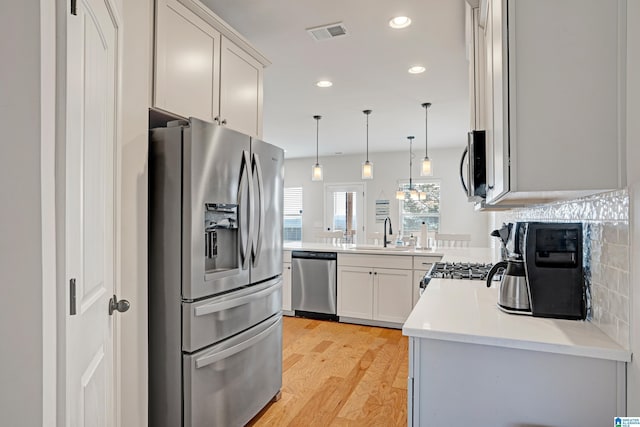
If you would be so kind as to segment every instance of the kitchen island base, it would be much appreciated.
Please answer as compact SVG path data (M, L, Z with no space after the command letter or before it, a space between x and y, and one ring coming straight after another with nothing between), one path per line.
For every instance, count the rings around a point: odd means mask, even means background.
M408 426L470 425L499 427L528 426L546 426L563 427L612 425L613 417L626 415L626 363L618 361L588 357L425 338L409 337Z

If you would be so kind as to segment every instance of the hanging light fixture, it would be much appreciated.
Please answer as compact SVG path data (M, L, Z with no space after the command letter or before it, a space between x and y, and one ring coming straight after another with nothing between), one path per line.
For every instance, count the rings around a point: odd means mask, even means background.
M362 165L362 176L361 174L362 179L373 179L373 163L369 161L368 154L368 129L369 125L368 124L369 116L373 110L363 110L363 112L366 116L366 161Z
M428 156L428 109L431 105L431 103L423 103L422 106L425 110L425 156L422 161L421 176L431 176L433 172L432 173L432 168L431 161Z
M312 181L323 181L323 172L322 165L319 164L318 157L318 147L319 125L319 121L322 117L319 115L314 115L313 117L316 121L317 126L316 137L316 162L312 168Z
M396 199L401 200L409 199L414 200L419 200L420 196L419 192L413 188L412 179L412 161L413 157L412 150L412 143L415 136L408 136L409 144L410 149L409 150L410 155L409 158L409 171L410 169L409 177L409 188L405 190L402 185L396 193Z

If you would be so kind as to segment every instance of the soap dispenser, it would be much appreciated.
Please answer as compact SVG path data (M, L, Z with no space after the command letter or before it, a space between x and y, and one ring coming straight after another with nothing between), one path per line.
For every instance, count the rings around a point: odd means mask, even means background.
M398 231L397 238L395 244L397 246L403 246L404 244L403 238L402 235L402 231L400 228Z

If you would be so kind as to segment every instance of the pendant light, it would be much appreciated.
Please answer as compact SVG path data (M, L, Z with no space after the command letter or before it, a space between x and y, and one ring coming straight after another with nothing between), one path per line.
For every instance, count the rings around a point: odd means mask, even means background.
M319 121L322 117L319 115L314 115L313 117L316 121L316 162L312 168L312 181L323 181L323 172L322 165L319 164L318 157L318 147L319 125Z
M412 200L419 200L420 196L418 191L413 188L412 179L412 161L413 157L412 150L412 143L415 136L408 136L409 144L410 149L409 150L410 155L409 158L409 171L410 169L409 178L409 187L407 191L401 186L396 193L396 199L403 200L408 198Z
M432 168L431 161L428 156L428 109L431 105L431 103L423 103L422 106L425 110L425 156L422 161L421 176L431 176L433 172L432 173Z
M366 116L366 161L362 165L362 176L361 174L362 179L373 179L373 163L369 161L368 154L368 134L369 126L368 124L369 116L373 110L363 110L363 112Z

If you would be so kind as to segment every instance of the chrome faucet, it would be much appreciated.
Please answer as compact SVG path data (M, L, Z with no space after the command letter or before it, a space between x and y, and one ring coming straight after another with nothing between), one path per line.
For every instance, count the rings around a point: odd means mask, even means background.
M387 241L387 220L389 224L389 235L393 235L391 221L390 217L386 217L384 221L384 230L383 241L383 245L386 249L388 243L392 243L389 241Z

